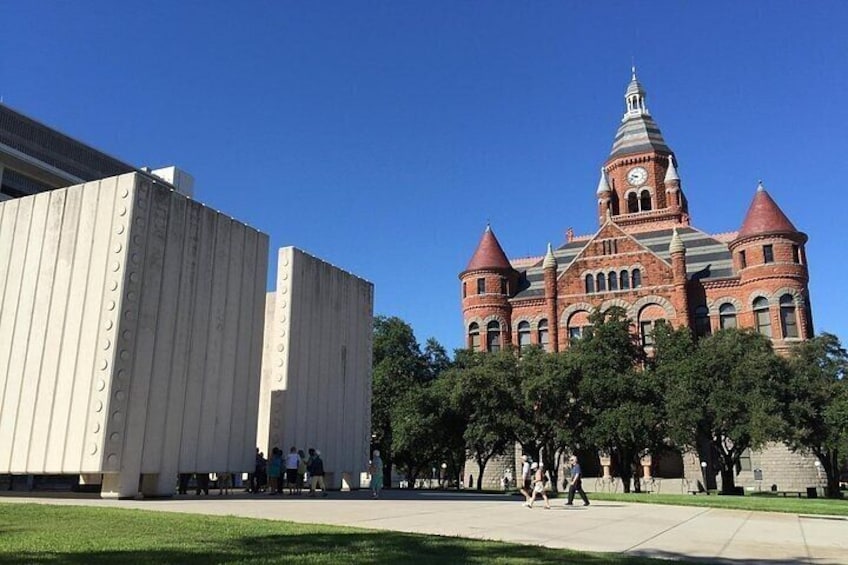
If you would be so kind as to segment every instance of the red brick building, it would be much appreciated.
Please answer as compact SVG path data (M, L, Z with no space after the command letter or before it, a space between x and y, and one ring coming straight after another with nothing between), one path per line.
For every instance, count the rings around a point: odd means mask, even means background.
M805 250L807 235L798 231L760 183L751 204L735 232L711 235L693 227L683 185L675 167L676 158L647 109L645 92L634 72L625 94L626 109L609 155L601 168L597 194L599 230L593 235L576 237L569 231L566 243L553 250L550 245L544 257L510 261L489 226L461 277L462 307L468 348L493 351L511 343L516 349L539 343L550 351L562 351L587 328L589 312L615 305L625 308L648 348L654 324L662 318L677 327L688 326L700 336L727 327L754 328L771 338L777 350L785 350L791 342L806 339L813 334Z
M807 236L797 230L760 183L746 215L740 209L738 231L712 235L694 227L673 151L669 148L647 108L645 91L634 73L625 93L626 109L609 155L602 166L597 191L598 231L591 235L575 237L570 229L565 243L554 250L549 244L544 257L509 260L491 229L487 227L466 269L461 273L462 307L467 347L481 351L494 351L508 344L520 349L537 343L549 351L562 351L587 328L590 311L617 305L626 310L647 349L651 346L653 324L662 319L676 327L688 326L701 337L725 327L753 328L771 338L777 351L786 351L791 343L813 336L805 248ZM763 450L744 453L735 484L758 489L764 481L777 481L781 488L802 489L820 480L812 457L790 453L784 445L771 444ZM663 459L661 476L682 478L683 492L701 476L700 460L694 452ZM493 484L501 479L502 467L517 469L510 455L487 471ZM645 459L645 474L650 473L651 459ZM586 461L590 472L595 462Z

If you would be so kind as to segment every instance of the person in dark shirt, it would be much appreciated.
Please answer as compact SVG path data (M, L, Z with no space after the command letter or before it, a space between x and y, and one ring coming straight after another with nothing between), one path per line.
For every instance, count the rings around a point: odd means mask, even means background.
M588 506L590 503L582 487L582 471L577 459L573 454L569 459L571 466L571 479L568 492L568 498L565 505L573 505L573 501L575 492L579 493L584 503L584 506Z

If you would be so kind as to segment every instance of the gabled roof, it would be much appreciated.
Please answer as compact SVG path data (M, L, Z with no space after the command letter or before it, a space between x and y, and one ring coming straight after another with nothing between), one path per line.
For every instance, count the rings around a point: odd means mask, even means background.
M488 224L474 254L466 267L466 271L486 269L503 270L508 271L513 270L512 266L509 261L493 232Z
M796 233L799 232L770 196L761 183L760 183L737 236L738 239L756 235L775 233Z

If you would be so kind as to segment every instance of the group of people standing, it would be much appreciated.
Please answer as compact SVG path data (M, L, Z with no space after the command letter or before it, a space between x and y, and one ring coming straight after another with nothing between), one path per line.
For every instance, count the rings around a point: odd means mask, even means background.
M257 447L255 472L250 477L250 492L258 493L264 490L267 484L268 495L275 495L281 494L287 486L289 495L300 495L305 487L307 476L309 481L309 496L314 496L320 488L323 497L328 495L324 481L324 466L320 451L314 448L308 448L308 456L293 445L285 456L279 447L274 447L270 456L267 461Z
M531 461L527 455L522 455L522 483L520 491L525 497L524 507L532 508L539 494L543 498L545 510L551 508L549 499L547 495L547 484L548 480L543 463ZM582 470L576 457L572 455L569 459L570 467L570 478L566 506L572 506L575 494L579 494L585 506L591 505L582 487Z

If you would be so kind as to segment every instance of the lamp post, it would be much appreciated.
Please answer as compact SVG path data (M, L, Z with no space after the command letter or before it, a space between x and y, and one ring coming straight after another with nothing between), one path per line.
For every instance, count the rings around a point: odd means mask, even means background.
M701 467L703 484L705 493L709 496L709 492L707 488L707 465L708 465L706 461L701 461L700 465Z

